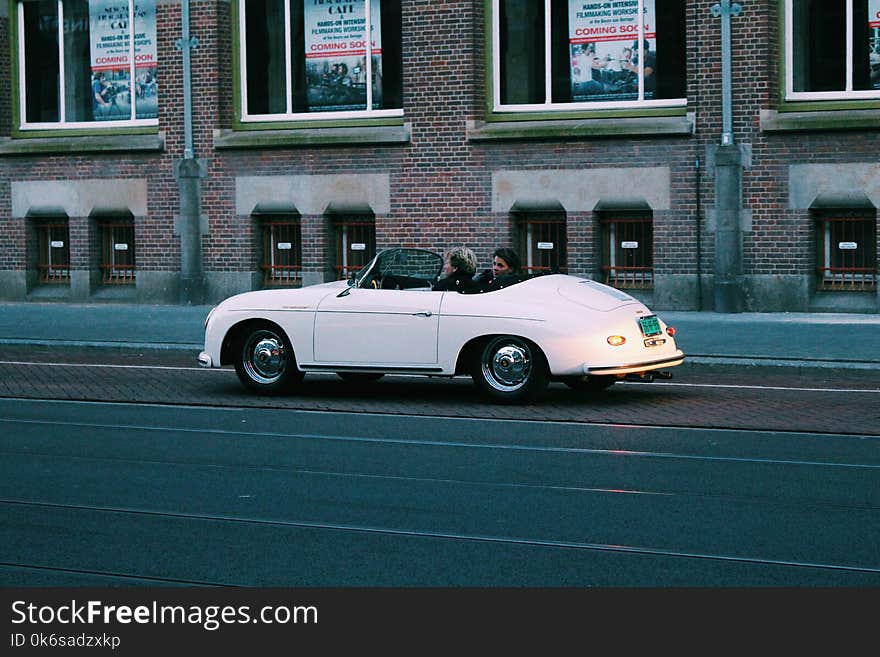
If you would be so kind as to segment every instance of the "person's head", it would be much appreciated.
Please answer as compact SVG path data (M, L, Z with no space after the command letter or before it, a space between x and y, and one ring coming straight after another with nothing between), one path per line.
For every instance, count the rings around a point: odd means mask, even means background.
M473 275L476 271L477 259L473 251L467 247L463 246L450 248L446 253L445 258L444 269L447 275L451 274L457 271L467 274Z
M495 250L493 254L493 274L497 276L502 275L517 273L520 267L520 260L518 254L513 249L506 247L502 247Z

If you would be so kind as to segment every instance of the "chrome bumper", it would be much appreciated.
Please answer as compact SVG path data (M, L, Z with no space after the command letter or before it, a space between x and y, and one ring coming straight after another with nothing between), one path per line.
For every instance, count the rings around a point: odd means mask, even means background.
M657 361L651 361L626 365L610 367L592 367L585 365L583 369L585 374L593 376L612 375L622 375L660 369L664 368L677 366L682 364L685 357L683 353L678 352L675 356Z

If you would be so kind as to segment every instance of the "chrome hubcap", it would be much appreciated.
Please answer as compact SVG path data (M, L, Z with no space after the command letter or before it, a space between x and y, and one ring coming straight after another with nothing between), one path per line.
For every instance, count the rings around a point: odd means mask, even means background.
M509 392L522 387L527 381L531 372L532 361L530 351L526 345L518 342L501 341L492 343L485 349L482 365L485 380L495 389Z
M252 336L245 347L244 359L246 370L252 379L261 383L272 383L278 380L285 370L287 362L285 349L283 343L276 335L269 333L260 333Z

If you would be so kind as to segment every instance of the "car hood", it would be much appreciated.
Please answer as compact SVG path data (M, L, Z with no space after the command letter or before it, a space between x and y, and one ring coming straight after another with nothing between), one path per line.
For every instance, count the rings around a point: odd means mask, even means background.
M220 303L217 307L229 311L270 309L275 310L314 310L320 301L329 294L337 294L348 286L348 282L343 280L297 288L275 289L246 292L229 297Z

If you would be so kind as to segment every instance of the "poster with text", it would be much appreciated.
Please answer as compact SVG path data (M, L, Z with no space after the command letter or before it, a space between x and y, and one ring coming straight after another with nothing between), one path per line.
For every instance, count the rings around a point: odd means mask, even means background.
M133 88L136 95L137 118L157 118L157 68L156 7L155 0L139 0L134 6L131 15L128 3L111 0L89 0L89 21L91 68L91 94L94 120L128 120L131 116L131 93ZM133 15L134 21L134 44L135 76L134 87L131 80L131 30L130 21Z
M367 53L366 0L305 0L305 53L308 107L310 111L363 110L367 108ZM372 108L382 108L381 33L380 0L370 0L372 88Z
M869 60L871 88L876 90L880 89L880 0L869 0L868 5L869 53Z
M571 92L573 102L638 99L639 87L639 0L615 0L604 2L592 2L588 0L569 0L569 42L571 65ZM644 98L649 99L654 97L656 85L656 37L654 0L644 0Z

